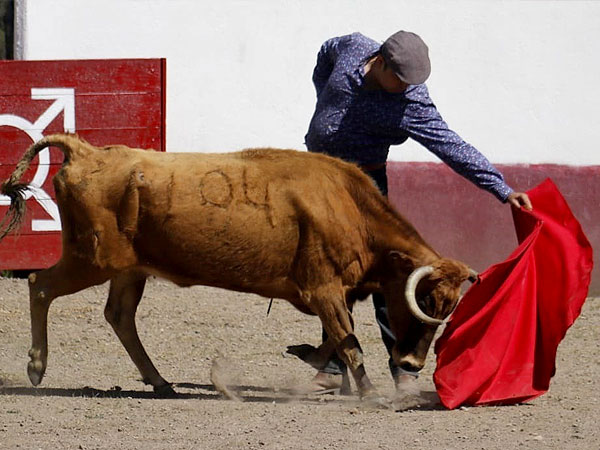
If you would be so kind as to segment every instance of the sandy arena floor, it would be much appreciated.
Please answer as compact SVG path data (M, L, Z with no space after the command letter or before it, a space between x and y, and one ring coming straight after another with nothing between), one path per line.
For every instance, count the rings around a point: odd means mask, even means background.
M268 299L203 287L182 289L164 281L149 280L137 318L141 338L162 375L175 384L179 399L158 399L139 379L139 374L102 314L109 285L91 288L74 295L57 299L49 311L49 362L45 378L38 388L31 387L25 371L30 340L27 280L1 278L0 283L0 449L405 449L600 449L600 427L598 423L600 392L600 301L588 298L582 313L559 348L556 375L547 394L529 403L516 406L467 408L448 411L434 401L420 409L395 412L359 402L358 397L291 397L289 388L312 377L313 370L296 359L281 355L288 344L318 343L321 329L317 318L302 315L283 301L275 301L267 318ZM368 372L382 394L391 395L394 389L369 301L356 306L355 315L358 336L365 351ZM238 386L243 402L227 401L210 383L211 364L218 359L232 383ZM432 397L435 389L431 377L435 363L432 354L419 384Z

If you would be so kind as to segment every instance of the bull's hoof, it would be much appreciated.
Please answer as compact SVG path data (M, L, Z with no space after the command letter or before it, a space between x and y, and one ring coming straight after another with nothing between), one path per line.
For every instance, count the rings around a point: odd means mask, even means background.
M29 351L28 354L30 358L30 362L28 363L27 370L29 378L32 384L36 386L40 384L43 378L46 368L46 358L42 354L41 350L32 347Z
M161 386L154 386L154 392L157 397L162 398L177 398L178 394L176 393L172 387L173 386L169 383Z
M43 378L45 371L44 364L39 359L35 361L31 361L28 363L27 370L28 376L33 386L38 386L41 382Z

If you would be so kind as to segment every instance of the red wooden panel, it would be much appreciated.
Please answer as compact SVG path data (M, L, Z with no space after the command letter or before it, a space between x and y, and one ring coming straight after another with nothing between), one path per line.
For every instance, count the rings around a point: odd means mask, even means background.
M166 61L162 59L120 59L115 60L21 61L0 61L0 182L8 177L26 149L36 140L46 135L72 130L94 145L124 144L133 147L165 150L165 75ZM60 256L60 234L58 222L52 218L57 213L51 178L59 169L63 160L63 154L56 149L47 149L35 159L23 178L24 181L39 180L42 190L27 201L28 211L26 220L17 237L7 237L0 244L0 269L23 269L44 268L56 262ZM6 197L0 197L0 218L7 212ZM49 199L42 199L46 193Z
M142 93L138 94L123 93L119 95L111 97L111 101L106 103L106 95L82 95L76 97L76 107L83 111L92 111L94 115L84 115L78 118L77 126L79 131L90 129L111 129L134 128L142 129L153 128L158 129L161 125L161 110L155 107L161 103L161 93Z
M61 238L60 233L40 233L36 235L26 235L6 236L0 245L0 261L9 264L2 269L40 269L49 267L57 262L61 254Z
M78 134L84 135L85 131L99 129L105 130L118 129L143 129L154 128L159 135L162 124L162 109L156 106L162 102L161 92L157 92L101 94L81 94L75 89L75 124ZM53 100L31 100L31 91L25 96L3 96L0 91L0 114L11 113L15 111L25 111L19 116L30 122L34 128L41 132L50 127L41 128L35 125L38 118L52 106ZM57 132L63 124L63 112L59 112L59 116L55 119L59 126ZM0 64L0 74L2 69L2 64Z
M482 270L505 259L518 245L509 206L500 202L488 193L476 187L441 163L416 163L388 162L389 198L397 208L416 228L423 237L442 255L459 259L467 263L477 270ZM536 186L548 177L554 181L581 225L593 248L600 248L600 210L598 204L600 197L600 166L585 166L581 167L543 164L539 165L497 165L511 187L519 191L526 191ZM590 295L600 295L600 265L592 271Z
M72 86L75 80L78 90L81 94L96 93L103 93L111 95L116 92L161 92L164 75L164 60L154 59L114 59L112 60L67 60L45 61L1 61L2 84L7 83L2 89L3 95L29 95L30 87L65 87Z

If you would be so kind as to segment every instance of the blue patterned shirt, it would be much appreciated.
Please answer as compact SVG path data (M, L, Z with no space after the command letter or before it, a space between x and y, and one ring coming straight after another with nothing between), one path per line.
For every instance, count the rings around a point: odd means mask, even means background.
M409 86L402 94L394 94L381 90L364 90L364 64L379 51L380 44L358 33L329 39L321 47L313 74L313 80L317 94L317 105L305 138L306 147L311 151L324 153L363 165L370 165L386 162L390 145L398 145L411 138L423 145L459 174L496 196L500 201L505 201L512 190L505 182L500 172L476 149L451 130L442 118L431 99L425 84Z

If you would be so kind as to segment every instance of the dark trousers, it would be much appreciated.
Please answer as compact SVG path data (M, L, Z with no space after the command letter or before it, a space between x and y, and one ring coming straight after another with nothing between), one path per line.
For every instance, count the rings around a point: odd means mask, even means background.
M388 362L392 376L398 375L401 371L399 367L394 364L392 357L392 350L395 343L396 339L390 327L387 312L387 308L384 296L379 293L373 293L372 298L375 311L376 320L381 332L382 339L390 357ZM375 182L381 193L387 196L388 191L387 175L385 165L381 168L366 172ZM346 364L335 354L327 363L321 371L334 374L342 374L346 369ZM327 334L324 329L322 335L323 341L327 340Z

